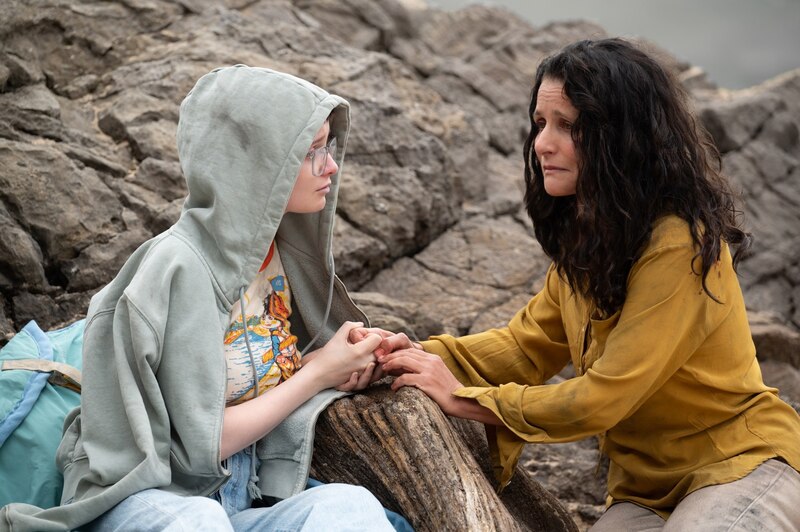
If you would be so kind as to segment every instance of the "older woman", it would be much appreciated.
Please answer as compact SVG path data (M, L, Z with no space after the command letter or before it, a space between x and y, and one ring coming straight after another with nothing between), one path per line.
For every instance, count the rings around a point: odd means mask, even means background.
M609 456L609 508L592 530L797 530L800 520L800 417L762 381L735 266L751 239L738 225L733 196L719 172L719 156L689 111L682 87L656 60L624 40L610 39L574 43L544 61L537 71L530 108L531 130L525 145L526 206L540 244L553 261L542 290L503 328L460 338L440 335L418 345L399 335L383 340L382 370L399 375L392 386L414 385L433 397L446 413L492 424L501 482L508 482L524 443L566 442L600 434L602 451ZM577 377L555 384L543 384L571 361Z

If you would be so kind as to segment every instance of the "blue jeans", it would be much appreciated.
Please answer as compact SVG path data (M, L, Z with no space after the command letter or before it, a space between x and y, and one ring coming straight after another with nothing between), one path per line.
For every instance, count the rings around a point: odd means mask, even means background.
M212 497L191 497L181 496L158 489L148 489L130 496L84 529L92 531L163 531L167 532L188 531L270 531L283 532L327 530L336 531L412 531L406 520L396 514L391 514L402 528L394 528L387 517L388 513L371 493L363 487L341 484L319 484L267 508L252 508L247 491L247 483L250 472L250 454L244 450L227 459L227 467L231 473L230 480Z

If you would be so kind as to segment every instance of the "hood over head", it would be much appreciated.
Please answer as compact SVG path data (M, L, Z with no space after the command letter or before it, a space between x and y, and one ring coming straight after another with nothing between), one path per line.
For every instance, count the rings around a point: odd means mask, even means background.
M202 77L181 104L177 141L181 165L189 191L181 216L174 229L195 244L207 262L229 305L238 298L238 287L250 285L280 227L281 238L312 257L320 257L328 265L337 192L349 127L349 105L345 100L297 77L267 69L237 65L217 69ZM301 166L315 137L326 119L330 120L330 138L336 137L339 148L335 157L340 169L333 177L325 208L317 213L283 215Z

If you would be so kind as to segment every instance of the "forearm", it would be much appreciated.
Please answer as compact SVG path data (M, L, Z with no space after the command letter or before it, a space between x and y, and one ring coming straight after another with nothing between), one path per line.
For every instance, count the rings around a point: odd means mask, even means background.
M458 397L453 397L452 405L447 413L450 415L461 418L474 420L489 425L503 425L503 422L489 409L481 405L474 399Z
M289 379L259 396L246 402L225 408L223 422L220 458L225 459L265 436L301 405L323 389L320 379L315 376L313 369L304 367Z
M469 386L494 386L510 382L523 382L529 384L540 384L562 369L569 361L569 350L563 345L545 341L540 334L530 333L524 346L519 343L518 337L525 334L507 327L457 338L447 335L434 336L422 343L424 350L440 357L459 381Z

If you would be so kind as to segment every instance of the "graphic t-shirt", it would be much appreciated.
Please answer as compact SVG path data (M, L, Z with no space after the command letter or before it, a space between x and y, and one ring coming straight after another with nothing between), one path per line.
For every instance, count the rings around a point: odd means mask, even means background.
M257 276L245 292L245 312L246 332L242 322L240 301L235 302L230 313L230 323L224 338L224 346L227 364L227 383L226 402L228 406L241 403L254 397L254 383L252 366L245 339L247 333L259 381L258 391L259 395L289 378L300 366L300 358L296 348L297 338L290 333L291 294L278 252L273 243Z

